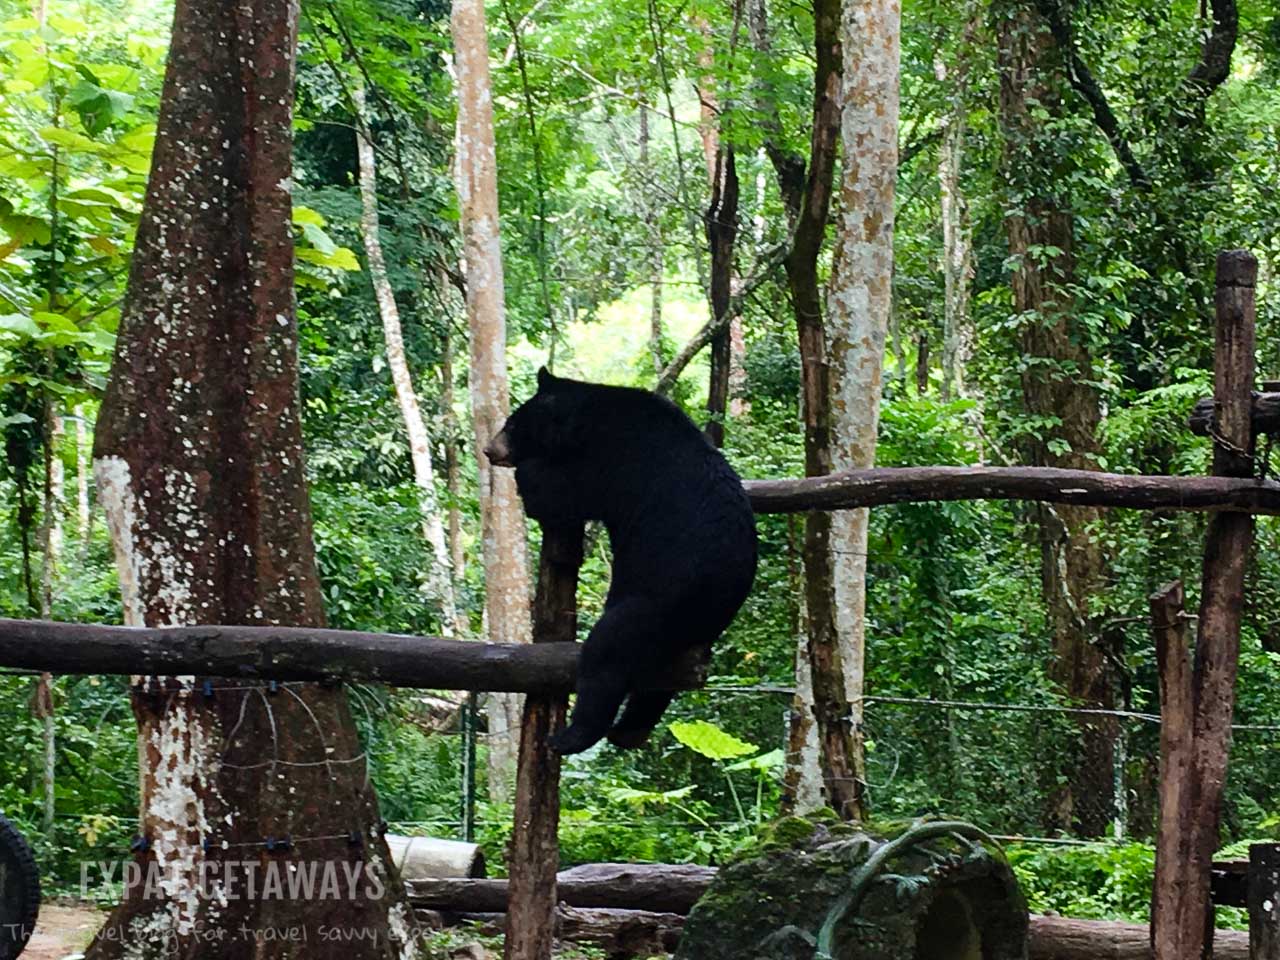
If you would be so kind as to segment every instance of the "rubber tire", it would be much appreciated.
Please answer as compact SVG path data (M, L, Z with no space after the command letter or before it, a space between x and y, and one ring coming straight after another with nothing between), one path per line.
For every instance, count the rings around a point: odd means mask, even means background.
M40 876L31 847L10 821L0 815L0 930L0 960L15 960L24 950L35 928L40 904Z

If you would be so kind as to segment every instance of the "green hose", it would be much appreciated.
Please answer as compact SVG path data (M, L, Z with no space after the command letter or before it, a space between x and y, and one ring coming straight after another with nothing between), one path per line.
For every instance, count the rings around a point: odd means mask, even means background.
M849 914L855 911L872 880L888 860L910 846L939 837L948 836L976 840L994 847L999 846L987 833L970 824L957 821L917 821L899 835L876 850L860 867L852 877L849 890L837 900L829 912L819 932L814 960L834 960L832 953L836 928Z

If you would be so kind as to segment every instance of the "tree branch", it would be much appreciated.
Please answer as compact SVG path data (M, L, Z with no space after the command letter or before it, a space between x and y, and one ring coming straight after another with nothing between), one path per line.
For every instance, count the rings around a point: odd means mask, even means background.
M761 260L755 273L731 296L727 309L707 322L686 344L660 374L654 386L654 392L664 395L670 391L681 374L695 356L713 340L741 310L744 303L757 289L773 275L775 269L785 260L790 248L790 244L779 244L768 251Z

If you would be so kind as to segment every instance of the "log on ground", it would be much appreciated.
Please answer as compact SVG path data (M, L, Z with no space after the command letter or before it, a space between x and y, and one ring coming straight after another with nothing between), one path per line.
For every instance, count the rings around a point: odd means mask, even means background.
M1149 926L1107 921L1083 920L1036 916L1031 918L1028 960L1152 960ZM1249 939L1247 934L1231 930L1217 930L1214 941L1214 960L1249 960Z
M664 913L687 914L706 891L716 873L714 868L687 865L639 864L591 864L560 872L556 879L557 898L561 903L584 908L619 908ZM411 903L415 908L457 912L505 912L509 887L505 880L470 880L447 878L408 880Z

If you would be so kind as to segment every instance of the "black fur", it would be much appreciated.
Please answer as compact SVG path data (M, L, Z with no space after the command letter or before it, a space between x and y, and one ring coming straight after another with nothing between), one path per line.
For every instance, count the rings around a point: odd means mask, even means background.
M516 467L516 482L528 515L546 525L599 520L607 528L613 552L613 576L602 617L591 631L580 654L577 698L570 722L550 743L562 755L585 750L607 735L617 746L637 746L646 739L672 698L667 692L636 692L659 665L667 665L691 648L708 647L726 629L751 589L758 557L754 516L737 474L692 422L673 403L646 391L557 378L542 370L537 393L514 412L486 450L495 462Z

